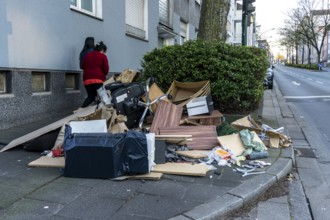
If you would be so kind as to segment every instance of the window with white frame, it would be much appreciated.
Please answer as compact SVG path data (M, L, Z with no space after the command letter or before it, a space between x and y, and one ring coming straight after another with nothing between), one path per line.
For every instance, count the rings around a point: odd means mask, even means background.
M170 21L169 20L169 0L159 0L159 15L160 21L164 23L169 25Z
M126 34L134 36L143 39L147 39L147 20L148 16L147 11L147 4L148 0L125 0L126 10L126 15L125 13L126 21Z
M182 44L189 39L188 36L188 27L187 23L186 23L182 21L180 21L180 44Z
M102 0L70 0L70 5L71 9L81 12L85 14L100 18L102 18Z

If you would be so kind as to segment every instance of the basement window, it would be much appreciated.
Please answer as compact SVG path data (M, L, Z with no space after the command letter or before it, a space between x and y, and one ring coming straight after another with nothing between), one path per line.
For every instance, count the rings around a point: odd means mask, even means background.
M50 73L44 72L32 72L32 92L35 93L50 92Z
M8 94L12 92L11 89L11 76L10 72L2 71L0 73L0 95L4 94Z
M66 91L80 90L79 89L79 74L75 73L66 73L65 78L65 85Z

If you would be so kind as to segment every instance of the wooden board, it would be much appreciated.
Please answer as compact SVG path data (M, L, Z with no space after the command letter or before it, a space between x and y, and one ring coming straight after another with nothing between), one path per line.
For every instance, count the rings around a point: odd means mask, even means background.
M166 127L179 126L181 117L182 116L183 108L179 106L173 104L169 102L163 101L165 100L160 100L151 125L150 132L151 133L159 134L158 128L161 127Z
M158 164L153 168L153 172L158 172L162 173L179 175L198 176L206 176L208 169L207 165L203 164L193 164L195 165L188 163L166 163L164 164Z
M217 138L216 126L209 125L211 126L187 126L169 127L165 127L159 128L160 135L172 135L176 134L185 135L192 135L192 141L187 142L187 146L191 149L198 150L209 150L215 147L215 146L219 146L219 142Z
M95 112L96 106L89 106L91 107L82 108L78 109L75 113L62 119L48 125L36 130L31 132L16 139L15 139L8 144L3 148L1 149L0 153L13 148L30 140L32 140L42 135L59 128L63 126L63 124L64 124L79 117L82 117L90 114L94 112Z
M191 150L189 151L175 151L178 155L187 157L196 159L208 157L208 153L211 151L201 150Z
M138 175L125 176L121 176L113 179L111 180L118 180L135 179L140 179L153 180L157 180L161 179L161 178L163 174L161 173L154 172L150 172L150 173Z
M43 156L39 158L38 159L33 161L28 164L28 166L33 167L47 167L60 168L64 168L65 166L65 158L63 157L55 157L55 158L47 156Z
M187 141L192 141L192 135L155 135L155 139L158 140L163 140L169 143L171 143L179 145L185 145L189 142Z

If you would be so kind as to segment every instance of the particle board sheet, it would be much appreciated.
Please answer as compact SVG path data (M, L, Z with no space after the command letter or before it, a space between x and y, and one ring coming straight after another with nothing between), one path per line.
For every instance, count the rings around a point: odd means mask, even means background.
M136 175L126 176L122 176L112 179L113 180L121 180L132 179L136 179L153 180L157 180L161 179L161 178L163 174L161 173L153 172L149 172L151 173Z
M163 164L158 164L153 167L153 172L158 172L162 173L179 175L198 176L206 176L207 171L208 173L208 169L207 165L203 164L199 164L181 163L167 163Z
M180 106L178 106L169 102L163 101L165 100L160 100L159 104L156 111L151 125L150 132L151 133L159 134L158 128L161 127L168 127L179 126L181 117L182 117L183 108Z
M218 126L221 124L223 116L223 114L217 110L213 110L215 111L212 111L211 115L207 114L190 116L186 115L182 116L181 123L185 123L194 122L200 125L214 125Z
M167 127L163 127L159 128L159 131L160 135L168 135L172 134L181 135L192 135L192 140L188 142L187 141L187 145L190 149L197 150L209 150L215 147L215 146L219 146L219 142L217 138L216 126L211 125L209 126L189 126Z
M208 157L208 153L212 152L211 151L203 150L191 150L187 151L175 151L178 155L191 158L198 159Z
M158 140L163 140L169 143L170 143L178 145L186 145L188 141L191 141L192 139L192 135L155 135L155 139Z
M41 157L29 163L28 166L33 167L47 167L60 168L64 168L65 166L65 158L63 157L55 157L45 156L41 156Z

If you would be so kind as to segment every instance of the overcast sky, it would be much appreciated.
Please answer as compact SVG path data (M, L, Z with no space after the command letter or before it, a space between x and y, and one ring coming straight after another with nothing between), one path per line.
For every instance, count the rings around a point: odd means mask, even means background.
M295 7L297 0L256 0L254 4L256 7L256 21L257 25L261 25L260 29L260 33L262 33L262 39L268 39L268 41L271 41L270 45L274 47L277 41L279 36L277 34L277 29L283 26L283 22L286 17L287 12L291 9ZM276 29L272 31L267 31L273 28ZM278 51L278 48L273 48Z

